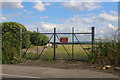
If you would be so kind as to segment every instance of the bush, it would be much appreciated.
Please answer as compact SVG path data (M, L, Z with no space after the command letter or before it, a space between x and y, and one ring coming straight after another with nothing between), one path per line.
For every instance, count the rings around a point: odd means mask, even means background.
M100 42L95 44L96 45L95 50L95 54L90 56L91 61L95 63L106 65L106 64L115 65L119 65L120 61L119 57L120 57L119 53L120 54L119 46L118 43L114 40L110 41L106 40L102 40L102 42L100 39Z

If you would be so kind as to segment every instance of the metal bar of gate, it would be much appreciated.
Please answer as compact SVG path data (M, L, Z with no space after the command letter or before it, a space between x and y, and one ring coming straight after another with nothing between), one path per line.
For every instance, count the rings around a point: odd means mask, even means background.
M54 28L54 49L53 47L54 51L53 60L57 59L56 58L56 28Z
M31 42L30 44L27 48L25 52L23 53L23 57L24 57L26 53L32 44ZM38 27L37 29L37 37L38 35ZM38 52L38 45L37 46L37 54ZM38 44L38 39L37 38L37 42Z
M44 47L36 59L39 59L41 55L45 49L45 47Z
M30 44L27 48L23 55L23 57L24 57L26 53L32 44L31 42Z
M92 27L92 52L94 56L94 27Z
M38 33L39 29L37 27L37 35L36 33L37 37L37 54L38 52L38 43L39 45L38 39L39 41L38 37Z
M74 34L72 33L55 33L58 34ZM92 34L90 33L73 33L76 34ZM52 33L37 33L40 34L54 34ZM32 33L22 33L25 34L34 34Z
M76 35L74 33L74 35L81 46L87 55L90 56L88 54L80 42Z
M72 29L72 61L74 57L74 26Z
M69 57L71 58L71 57L69 53L63 44L62 42L62 45ZM58 39L59 40L60 40L58 36L59 35L56 35Z
M43 52L45 48L46 47L44 47L36 59L39 59ZM49 43L52 38L53 36L53 34L48 41Z
M58 34L73 34L71 33L55 33ZM92 34L90 33L74 33L77 34ZM52 33L39 33L42 34L54 34Z

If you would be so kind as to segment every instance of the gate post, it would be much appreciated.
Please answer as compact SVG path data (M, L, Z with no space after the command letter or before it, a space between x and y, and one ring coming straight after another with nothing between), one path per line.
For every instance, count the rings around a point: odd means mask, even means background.
M20 28L20 57L21 59L22 51L22 28Z
M38 41L39 41L38 36L39 28L37 28L37 52L38 54L38 46L39 42Z
M72 27L72 62L74 58L74 27Z
M54 49L53 52L54 50L53 60L57 59L56 58L56 28L54 28L54 42L53 47L54 45Z
M94 27L92 27L92 52L94 55L94 34L95 32Z
M0 63L2 66L2 44L3 46L2 39L2 29L1 25L3 24L0 24Z

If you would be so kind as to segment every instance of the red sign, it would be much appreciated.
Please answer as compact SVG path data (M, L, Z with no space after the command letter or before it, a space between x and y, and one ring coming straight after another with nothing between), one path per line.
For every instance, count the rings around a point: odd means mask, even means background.
M68 37L61 37L60 40L61 43L68 43Z

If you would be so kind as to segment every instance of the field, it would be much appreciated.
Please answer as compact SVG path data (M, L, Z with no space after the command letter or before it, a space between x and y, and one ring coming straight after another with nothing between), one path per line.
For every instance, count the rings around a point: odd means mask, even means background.
M56 59L71 59L72 57L72 45L64 45L64 47L63 46L59 44L57 48L56 49ZM75 44L74 47L74 59L82 60L87 58L87 55L80 45ZM40 57L41 58L47 60L52 60L53 58L53 48L49 46L50 47L48 47L45 49ZM31 53L27 53L27 57L28 55L30 58L31 54L35 56L38 56L37 49L36 45L35 47L30 48L28 51L32 53L30 54ZM86 44L81 45L85 48L91 48L91 45L87 44ZM39 46L38 49L39 54L43 48L43 46ZM86 50L88 54L90 54L90 50ZM70 55L70 56L67 54L66 49ZM65 46L66 50L64 49Z

